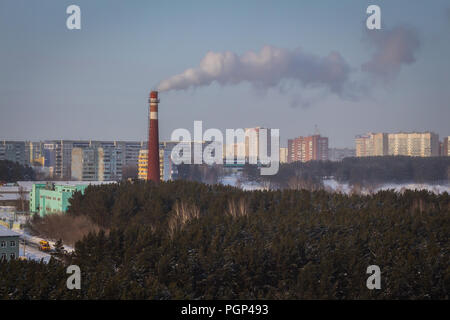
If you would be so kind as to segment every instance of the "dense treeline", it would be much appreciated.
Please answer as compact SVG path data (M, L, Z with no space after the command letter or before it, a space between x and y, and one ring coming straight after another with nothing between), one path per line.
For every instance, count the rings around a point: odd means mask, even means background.
M250 166L245 166L244 173L250 180L261 180L273 183L275 186L283 188L288 187L301 181L315 185L320 184L322 177L333 177L340 182L346 182L350 184L371 185L375 184L412 182L421 183L428 183L441 182L446 180L450 180L450 157L433 157L427 158L399 156L386 156L382 157L371 157L355 158L357 157L344 158L341 162L321 161L312 161L304 163L300 162L281 164L278 173L272 176L260 176L258 171Z
M0 298L13 299L63 298L90 299L250 299L258 298L281 299L348 299L352 298L399 299L448 299L450 290L449 237L450 196L446 193L438 195L423 191L406 191L402 193L384 191L371 195L350 195L304 190L262 191L246 192L236 188L183 181L174 181L157 186L142 182L115 184L89 187L84 195L77 193L72 200L69 214L75 216L87 216L102 227L110 229L109 233L90 234L77 244L75 254L66 257L64 263L53 261L48 265L21 261L0 264ZM70 264L80 265L82 273L82 290L67 290L65 286L66 276L64 266ZM380 266L382 273L382 290L367 290L367 267L374 264Z
M30 167L21 165L21 164L7 160L0 160L0 182L14 182L22 180L22 181L31 180L35 180L35 174L34 170Z

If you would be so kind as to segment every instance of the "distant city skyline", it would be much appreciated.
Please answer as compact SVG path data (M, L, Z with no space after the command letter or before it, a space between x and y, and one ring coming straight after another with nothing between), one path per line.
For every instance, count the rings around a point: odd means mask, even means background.
M284 1L198 1L190 3L183 1L77 1L82 13L82 30L70 31L65 27L66 9L73 1L56 1L36 2L17 0L5 0L0 3L0 38L2 42L0 57L0 139L38 141L57 139L143 141L147 140L148 93L156 87L177 89L160 93L159 126L161 140L169 140L171 132L179 127L192 130L194 120L203 120L205 128L244 128L260 126L280 129L282 146L287 146L287 139L314 134L316 124L321 135L328 137L330 148L354 147L356 135L370 132L435 131L441 139L449 135L450 103L450 60L450 21L448 1L419 2L401 1L379 3L382 11L382 31L365 30L366 8L372 1L318 1L314 2ZM173 81L175 76L183 75L188 68L194 70L197 85L189 87L189 82ZM226 63L227 71L215 77L218 63ZM252 67L260 62L269 72Z

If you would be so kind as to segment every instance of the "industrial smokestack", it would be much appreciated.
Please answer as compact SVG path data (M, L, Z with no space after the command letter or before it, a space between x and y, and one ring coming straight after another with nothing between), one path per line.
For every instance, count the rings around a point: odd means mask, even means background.
M158 106L159 100L157 91L151 91L149 99L149 128L148 151L148 172L147 179L155 182L156 183L160 183L160 171L159 148L159 143L158 120Z

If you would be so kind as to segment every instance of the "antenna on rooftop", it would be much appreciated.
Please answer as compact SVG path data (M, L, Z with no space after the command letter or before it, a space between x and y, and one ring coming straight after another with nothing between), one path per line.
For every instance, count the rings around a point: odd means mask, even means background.
M315 124L314 129L314 135L320 135L320 130L319 132L318 126L319 125Z

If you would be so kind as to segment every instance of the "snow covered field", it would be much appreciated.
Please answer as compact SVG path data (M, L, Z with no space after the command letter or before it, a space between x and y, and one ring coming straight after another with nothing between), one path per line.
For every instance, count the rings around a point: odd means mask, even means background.
M450 184L438 184L434 185L430 184L406 183L402 184L388 183L373 188L373 191L376 192L382 190L387 190L392 189L398 192L405 190L426 190L437 194L446 192L450 194ZM324 182L325 187L338 192L349 193L353 188L347 184L349 183L340 183L333 179L325 179ZM362 193L368 192L368 190L363 189Z
M235 173L227 176L223 177L220 183L227 185L241 188L241 189L249 191L254 190L263 190L264 188L259 183L255 182L244 181L240 181L240 175Z
M392 189L398 192L406 189L413 190L427 190L431 192L437 193L443 193L445 192L450 193L450 183L444 184L434 184L436 185L428 184L408 183L400 184L389 183L374 187L371 191L376 192L382 190L387 190ZM225 176L221 181L222 184L231 186L238 187L244 190L263 190L264 186L256 182L252 182L242 181L239 173L233 173L233 174ZM346 183L341 183L333 179L326 179L323 181L326 189L335 192L350 193L353 187ZM362 189L361 193L367 193L370 191L366 189Z

